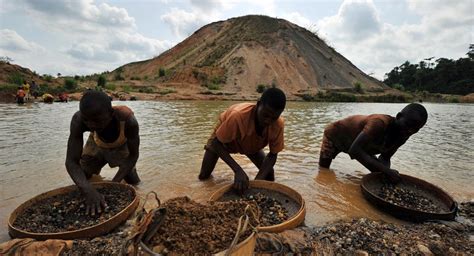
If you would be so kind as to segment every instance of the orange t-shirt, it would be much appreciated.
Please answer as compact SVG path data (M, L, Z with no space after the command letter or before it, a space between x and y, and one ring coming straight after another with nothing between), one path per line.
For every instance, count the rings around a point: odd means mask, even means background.
M20 98L22 98L26 96L26 94L24 90L23 89L19 89L17 92L16 96Z
M369 154L378 154L391 149L391 145L386 145L385 141L386 131L388 127L395 119L394 117L388 115L378 114L374 114L370 115L354 115L330 124L326 128L324 133L335 145L340 150L347 153L353 142L362 131L371 138L371 143L362 146Z
M273 123L263 130L262 136L257 135L255 127L256 103L240 103L231 106L219 116L219 124L215 131L215 134L218 140L226 146L230 153L252 154L256 153L267 145L269 144L270 152L275 154L283 150L284 146L284 121L282 117L280 117Z

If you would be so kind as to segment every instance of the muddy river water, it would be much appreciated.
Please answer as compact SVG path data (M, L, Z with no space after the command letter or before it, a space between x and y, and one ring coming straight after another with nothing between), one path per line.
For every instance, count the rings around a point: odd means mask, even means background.
M369 171L345 154L341 154L334 160L330 171L318 169L318 157L324 126L328 123L353 114L384 113L394 115L407 104L351 103L318 103L290 102L283 114L285 121L285 149L279 156L275 168L277 181L293 188L302 194L307 204L306 225L319 225L339 219L363 216L392 222L396 220L370 206L361 195L359 184L361 177ZM235 102L221 101L179 101L149 102L113 102L114 105L128 105L133 109L140 126L141 146L137 166L142 183L136 187L141 194L155 190L162 200L185 195L202 202L206 201L212 192L221 186L232 181L234 173L220 160L211 180L202 182L197 179L203 154L203 148L219 113ZM7 240L7 220L9 215L19 204L40 193L73 183L64 167L70 118L78 108L78 102L50 104L35 103L24 106L12 104L0 104L0 242ZM392 159L392 167L403 173L424 179L443 188L459 201L474 199L474 104L437 104L425 103L429 116L427 125L402 146ZM252 180L258 171L245 156L234 156ZM107 167L101 172L102 179L111 179L117 170Z

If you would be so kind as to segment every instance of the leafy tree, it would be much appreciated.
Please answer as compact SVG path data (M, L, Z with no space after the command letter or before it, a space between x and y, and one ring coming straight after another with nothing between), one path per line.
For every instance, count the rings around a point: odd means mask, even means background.
M0 56L0 63L5 63L10 64L8 63L13 62L13 59L9 58L11 57L5 56Z
M77 89L77 81L73 79L69 78L67 78L66 80L65 78L64 88L69 91L73 91Z
M104 75L100 75L98 78L97 82L97 86L99 87L103 87L101 88L105 87L106 83L106 77Z
M403 88L408 91L427 91L433 93L438 93L459 94L464 95L474 92L474 43L469 46L468 58L461 58L455 60L444 58L439 58L432 62L435 57L426 58L418 64L413 64L407 61L401 65L392 69L385 77L384 83L394 88Z

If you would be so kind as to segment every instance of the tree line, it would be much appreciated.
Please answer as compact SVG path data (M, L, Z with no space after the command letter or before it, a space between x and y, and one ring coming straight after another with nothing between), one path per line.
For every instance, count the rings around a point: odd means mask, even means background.
M397 67L393 68L390 72L385 74L385 78L383 82L392 88L409 91L427 91L433 93L439 93L465 95L474 92L474 44L470 44L467 57L455 60L444 58L440 58L433 61L434 57L427 58L417 64L413 64L408 61Z

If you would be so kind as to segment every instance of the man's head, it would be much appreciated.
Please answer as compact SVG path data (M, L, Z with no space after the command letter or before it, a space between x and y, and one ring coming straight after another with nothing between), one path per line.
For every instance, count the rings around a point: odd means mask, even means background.
M103 92L92 90L88 90L90 91L85 92L83 96L80 101L80 110L83 120L87 127L93 131L100 131L104 129L109 124L113 117L113 110L109 96Z
M283 91L277 88L269 88L264 91L260 99L257 104L257 119L259 124L263 126L267 126L277 120L283 111L285 107L286 103L286 97Z
M416 103L411 103L404 108L397 114L396 118L396 122L398 126L402 135L409 137L415 133L424 126L427 120L428 116L426 109L420 104Z

